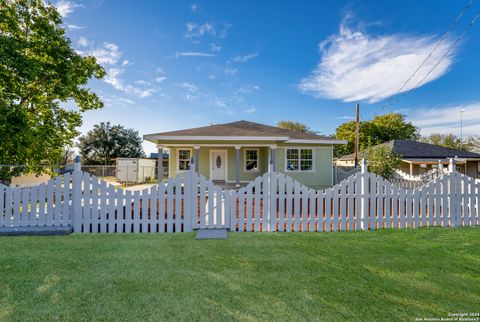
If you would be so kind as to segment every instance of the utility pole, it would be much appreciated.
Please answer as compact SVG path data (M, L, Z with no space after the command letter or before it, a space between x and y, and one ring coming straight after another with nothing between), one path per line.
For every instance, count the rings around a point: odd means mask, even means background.
M462 151L463 147L463 114L465 111L465 109L461 109L460 114L460 148Z
M356 107L356 116L355 135L355 140L354 153L354 157L355 167L359 166L358 165L358 158L359 140L359 105L357 102Z

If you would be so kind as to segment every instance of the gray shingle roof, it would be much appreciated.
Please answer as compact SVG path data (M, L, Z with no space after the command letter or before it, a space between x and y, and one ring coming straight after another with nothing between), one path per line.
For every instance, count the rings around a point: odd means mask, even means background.
M403 158L418 159L428 159L459 158L480 158L480 154L451 148L444 147L427 143L410 140L393 140L382 144L379 146L387 146ZM350 154L338 158L341 160L349 160L354 158L354 154Z
M158 133L146 135L147 136L153 135L164 136L221 136L225 137L232 136L277 137L288 137L292 139L319 140L330 140L335 141L336 139L331 137L284 129L272 126L242 120L240 121L230 123L213 125L189 129L174 131Z

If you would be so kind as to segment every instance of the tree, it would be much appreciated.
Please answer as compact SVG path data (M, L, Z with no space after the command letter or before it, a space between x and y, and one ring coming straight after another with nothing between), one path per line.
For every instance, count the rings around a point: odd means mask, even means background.
M103 78L104 71L94 57L83 57L74 50L61 25L62 20L55 7L40 0L2 0L0 7L0 164L20 164L28 167L3 169L0 173L0 181L8 183L12 176L28 171L39 172L45 167L35 167L35 165L56 163L61 157L64 146L71 145L73 140L78 134L76 128L82 124L81 112L104 107L99 97L86 87L90 78ZM61 105L68 101L75 102L76 108L66 108Z
M420 138L418 128L406 121L404 115L396 113L387 113L387 114L375 116L372 120L362 121L359 124L359 150L366 149L366 148L396 139L409 139L416 140ZM346 140L348 144L342 145L336 145L334 152L336 157L352 153L354 152L355 138L355 121L351 121L342 124L337 127L335 135L336 139Z
M58 164L64 166L69 164L74 163L75 153L75 152L72 148L68 147L65 147L63 150L60 161Z
M277 127L284 129L292 130L300 132L316 134L318 134L318 132L312 129L303 123L291 121L281 121L276 124Z
M440 146L452 148L457 149L462 149L462 142L461 142L460 138L453 134L448 134L432 133L432 134L426 137L422 137L420 141ZM467 145L463 146L464 149Z
M464 144L468 151L474 152L476 153L480 153L480 137L479 135L469 136Z
M401 163L401 158L392 151L389 147L383 146L368 147L364 152L367 162L369 172L375 173L387 179L391 179L395 172L395 170L399 168Z
M120 125L115 125L111 126L109 122L105 123L103 122L95 126L87 134L80 137L78 145L79 150L85 164L114 164L116 157L123 157L132 158L145 157L142 146L142 140L137 131L131 129L127 129Z

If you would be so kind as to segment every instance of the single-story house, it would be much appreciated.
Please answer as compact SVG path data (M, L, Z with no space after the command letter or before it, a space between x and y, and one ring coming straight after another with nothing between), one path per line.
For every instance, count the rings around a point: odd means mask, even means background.
M389 148L402 159L401 170L411 175L418 175L437 167L439 163L447 166L450 158L454 159L457 167L457 171L475 178L480 178L480 154L431 144L412 140L393 140L379 145L384 146ZM345 167L354 166L354 154L350 154L341 157L335 160L335 165ZM359 160L364 156L359 152Z
M270 170L285 173L307 186L318 188L324 188L332 185L333 175L333 148L335 144L343 144L347 142L325 136L285 129L241 120L236 122L182 130L144 135L145 140L155 143L160 151L164 149L169 149L169 178L190 169L193 163L195 171L221 185L234 184L238 186L252 181L257 177Z

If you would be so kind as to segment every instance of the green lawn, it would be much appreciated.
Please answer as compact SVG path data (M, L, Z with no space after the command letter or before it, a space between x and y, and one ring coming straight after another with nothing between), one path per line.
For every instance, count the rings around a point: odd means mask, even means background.
M480 229L471 228L455 229L439 229L393 230L341 233L232 233L228 241L194 241L194 234L144 235L73 235L66 237L0 237L0 320L193 320L272 320L349 320L370 321L413 320L417 317L446 317L449 313L480 312Z

